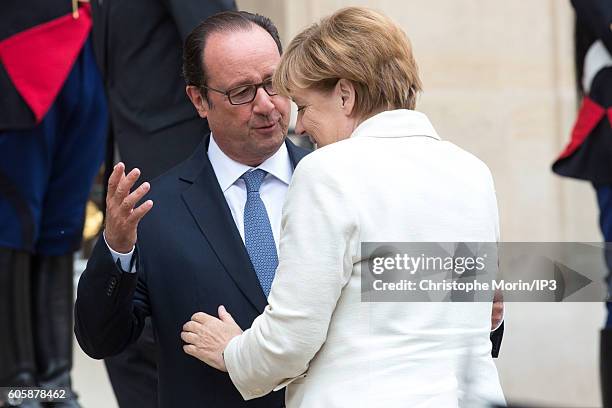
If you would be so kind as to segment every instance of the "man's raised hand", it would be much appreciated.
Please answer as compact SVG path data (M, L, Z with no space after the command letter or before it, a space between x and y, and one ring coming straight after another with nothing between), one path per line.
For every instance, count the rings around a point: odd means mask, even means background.
M153 202L149 199L136 208L135 206L151 188L148 182L143 182L140 186L130 193L132 187L140 175L140 170L136 168L132 169L127 175L124 173L125 168L124 164L120 162L114 168L109 178L108 185L108 190L106 198L106 222L104 235L107 243L114 251L121 253L127 253L131 251L136 243L138 223L153 206Z

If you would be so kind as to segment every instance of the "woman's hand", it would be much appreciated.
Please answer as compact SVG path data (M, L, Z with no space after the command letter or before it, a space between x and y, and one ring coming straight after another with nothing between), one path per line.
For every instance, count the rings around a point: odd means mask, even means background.
M497 330L500 326L503 321L504 313L503 293L499 290L496 290L494 296L492 309L491 324L491 331Z
M218 310L219 318L200 312L194 314L189 322L185 323L181 335L182 340L186 343L183 348L186 353L199 359L212 367L225 372L227 371L223 357L223 352L227 345L231 339L242 334L242 330L233 319L223 306L219 306Z

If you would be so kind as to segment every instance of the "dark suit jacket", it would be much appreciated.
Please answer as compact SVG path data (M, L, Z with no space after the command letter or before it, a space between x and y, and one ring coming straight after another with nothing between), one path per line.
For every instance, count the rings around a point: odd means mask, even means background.
M597 185L612 185L612 113L602 114L601 120L590 127L586 124L591 122L590 118L599 114L583 107L579 112L575 129L572 133L572 142L579 146L568 155L564 153L553 164L553 171L562 176L588 180ZM612 54L612 0L571 0L576 13L576 64L577 82L581 82L584 69L584 60L588 50L595 41L600 40L609 53ZM588 95L584 95L601 108L609 111L612 107L612 67L607 66L599 70L594 77Z
M103 240L99 240L79 283L75 311L75 331L78 342L86 353L94 358L103 358L120 352L140 335L145 315L151 315L159 347L159 398L161 407L280 407L284 405L284 392L279 392L245 403L227 375L184 353L180 336L182 326L197 310L216 315L218 306L223 303L243 330L250 327L254 319L263 312L267 302L206 153L208 137L189 159L154 181L148 196L154 203L153 209L144 217L139 226L137 274L125 273L115 264ZM294 165L308 152L287 141L289 155Z
M195 110L185 95L185 84L181 74L183 41L192 29L207 17L215 13L236 8L233 0L129 0L92 0L93 30L92 34L96 57L108 90L110 103L113 110L113 120L125 121L149 131L155 131L174 123L197 116Z
M234 0L92 0L93 29L92 34L94 49L108 96L109 110L114 138L118 145L121 158L128 168L139 167L142 172L141 180L151 180L186 159L208 131L207 122L199 118L185 92L185 83L182 77L182 49L185 38L204 19L218 12L237 9Z

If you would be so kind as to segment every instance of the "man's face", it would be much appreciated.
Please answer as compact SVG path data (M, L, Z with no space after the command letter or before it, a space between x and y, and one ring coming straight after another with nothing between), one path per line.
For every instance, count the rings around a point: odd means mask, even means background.
M247 165L256 166L274 154L282 144L287 133L290 114L290 106L288 98L277 96L269 96L263 88L258 88L254 101L241 105L231 105L226 95L208 89L208 103L205 99L193 97L198 88L188 87L188 93L201 116L207 118L216 142L224 153L234 160ZM224 91L246 84L257 84L271 78L280 59L276 44L270 34L258 26L253 26L252 29L212 34L207 40L203 55L208 74L207 86Z

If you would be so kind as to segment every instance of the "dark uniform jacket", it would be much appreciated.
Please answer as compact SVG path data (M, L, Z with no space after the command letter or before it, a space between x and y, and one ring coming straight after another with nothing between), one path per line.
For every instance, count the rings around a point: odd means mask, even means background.
M612 66L608 64L603 64L593 78L588 92L584 92L582 103L569 143L553 165L553 171L559 175L581 179L588 180L597 185L612 185ZM601 41L608 53L612 56L612 0L571 0L576 12L576 45L578 82L582 81L581 75L584 70L584 58L591 45L597 41Z

